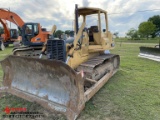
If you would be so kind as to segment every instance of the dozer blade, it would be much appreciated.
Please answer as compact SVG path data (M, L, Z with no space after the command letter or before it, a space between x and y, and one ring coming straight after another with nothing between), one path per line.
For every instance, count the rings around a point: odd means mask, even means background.
M4 74L3 83L3 87L0 88L0 92L7 92L27 100L32 102L34 101L38 103L42 106L52 111L56 111L62 113L66 116L68 120L75 120L78 116L85 106L85 102L89 101L100 88L116 73L119 67L120 61L119 55L108 54L106 55L100 55L90 59L79 66L76 70L80 72L75 72L71 67L60 61L54 60L50 60L33 58L20 56L9 56L2 61L1 62L2 67Z
M32 102L34 101L38 103L44 107L52 111L56 111L65 114L68 120L74 120L78 116L80 112L84 107L85 102L84 101L84 91L83 87L84 81L81 76L81 74L76 73L74 70L64 63L60 61L52 60L45 60L33 58L29 58L20 56L9 56L2 61L1 62L2 68L4 73L3 84L4 91L12 94ZM2 93L2 89L0 89L1 91Z
M140 54L137 56L141 57L153 60L158 61L160 61L160 48L144 47L140 47Z

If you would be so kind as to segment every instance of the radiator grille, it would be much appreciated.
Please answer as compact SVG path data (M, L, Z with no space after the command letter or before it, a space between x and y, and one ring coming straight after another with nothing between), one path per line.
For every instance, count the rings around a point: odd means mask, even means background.
M61 61L65 62L66 60L66 50L65 41L63 40L48 40L47 43L47 52L49 59L61 60Z

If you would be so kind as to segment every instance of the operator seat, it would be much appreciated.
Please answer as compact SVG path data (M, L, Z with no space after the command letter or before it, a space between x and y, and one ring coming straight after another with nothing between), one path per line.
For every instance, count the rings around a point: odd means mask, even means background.
M94 42L93 32L96 32L97 34L98 30L98 26L91 26L89 29L89 42Z

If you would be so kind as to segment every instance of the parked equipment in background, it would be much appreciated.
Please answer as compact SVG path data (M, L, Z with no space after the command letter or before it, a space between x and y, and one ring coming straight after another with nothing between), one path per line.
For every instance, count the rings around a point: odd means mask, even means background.
M1 50L5 50L4 49L3 47L6 47L10 46L9 45L9 44L13 44L15 42L16 43L17 41L19 45L20 44L21 38L18 34L18 33L17 29L11 29L9 28L6 20L2 19L0 19L0 23L2 24L4 30L4 34L3 32L0 37L1 37L1 39L0 43L4 44L2 45L4 46L0 47Z
M17 56L11 55L4 59L1 63L4 74L3 85L4 85L2 90L27 100L30 101L35 101L47 109L58 112L62 113L66 116L68 120L75 120L78 116L85 106L85 103L90 100L93 96L117 71L119 67L120 61L119 55L109 54L105 54L105 51L114 48L114 42L112 38L112 34L108 30L108 26L107 11L97 8L93 8L87 7L79 8L76 4L75 13L75 31L76 35L67 40L61 39L49 39L46 44L46 52L49 59L41 59L21 56ZM91 22L87 22L88 17L93 16L97 15L97 19L95 19L95 25L89 26ZM81 26L79 28L79 23L78 19L80 15L83 19ZM104 21L105 30L102 31L101 25ZM101 16L105 17L102 21ZM87 29L86 24L88 27Z
M159 45L157 45L154 47L149 47L141 46L140 48L140 52L138 56L140 57L149 59L160 62L160 39L159 41Z
M25 56L37 57L41 54L41 50L44 43L48 40L52 33L47 31L43 28L40 27L42 26L38 23L34 23L30 22L31 23L26 23L15 13L9 10L0 8L0 19L8 20L9 21L17 25L22 37L22 45L24 46L19 47L14 49L13 52L14 55Z

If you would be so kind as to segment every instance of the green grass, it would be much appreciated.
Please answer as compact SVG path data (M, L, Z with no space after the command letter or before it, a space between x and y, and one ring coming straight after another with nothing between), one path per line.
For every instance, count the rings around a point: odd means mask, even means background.
M156 43L151 44L149 43L134 43L116 42L116 48L110 52L119 54L121 59L120 69L100 90L90 101L86 103L86 107L81 113L78 120L160 120L160 63L146 59L140 58L138 56L139 50L139 46L152 46ZM24 100L11 95L6 95L0 99L0 111L2 111L6 106L15 107L26 107L30 111L39 111L44 113L47 119L52 120L56 119L63 120L64 118L63 116L54 114L44 109L40 106L34 103L31 103ZM7 54L11 53L11 48L7 48L7 51L0 51L0 60ZM0 119L3 113L4 112L0 112ZM0 72L0 76L2 79L2 72Z
M119 71L115 74L103 88L93 97L91 101L88 102L85 109L82 113L81 115L83 116L87 116L88 119L92 118L97 119L103 119L105 120L107 118L113 120L111 119L120 120L159 120L160 118L160 108L159 110L160 104L160 75L159 77L160 73L159 67L160 69L160 64L157 62L137 57L137 56L139 52L139 46L144 45L153 46L150 44L136 44L129 44L123 43L120 47L120 43L118 43L116 47L112 52L120 55L121 59L121 63Z
M125 42L132 43L154 43L158 44L160 39L160 38L156 37L158 38L150 38L147 40L146 38L142 38L138 40L132 40L128 38L115 38L115 41L118 42L123 42L127 43Z

